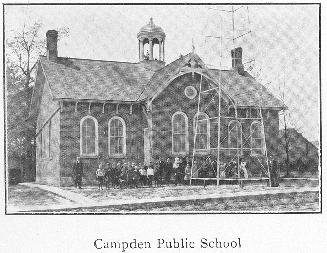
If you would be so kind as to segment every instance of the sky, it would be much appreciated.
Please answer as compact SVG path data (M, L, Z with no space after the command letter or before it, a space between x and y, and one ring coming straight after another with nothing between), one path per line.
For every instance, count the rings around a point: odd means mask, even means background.
M165 57L166 63L170 63L182 54L188 54L192 49L192 40L195 47L195 52L202 58L209 68L231 69L230 49L239 45L243 48L244 62L251 73L274 94L279 98L284 92L284 100L289 110L288 122L310 140L315 141L319 139L319 24L318 5L264 5L234 6L235 11L231 12L232 6L208 6L204 5L198 6L185 5L163 6L144 5L122 6L105 5L99 6L27 6L5 6L5 30L7 36L11 36L13 32L21 29L24 24L28 25L38 21L44 23L41 32L44 36L47 30L68 27L71 34L58 43L58 56L67 57L134 62L138 62L138 42L136 35L140 28L148 23L151 16L156 25L162 26L166 34L165 49ZM231 39L246 34L235 41ZM234 15L234 31L233 28L233 13Z

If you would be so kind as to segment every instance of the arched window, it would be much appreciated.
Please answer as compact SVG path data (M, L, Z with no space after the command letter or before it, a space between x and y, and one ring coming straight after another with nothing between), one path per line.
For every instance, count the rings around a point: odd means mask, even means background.
M196 133L195 148L197 150L206 150L210 148L210 124L208 115L204 113L199 113L194 116L194 121L193 125L194 129L194 133Z
M236 120L233 120L232 122L231 120L228 126L228 146L231 152L234 148L236 152L238 148L239 149L242 148L242 126L240 122ZM242 150L239 151L242 153Z
M94 156L98 154L98 125L97 121L94 117L90 116L83 117L80 123L80 153L81 155L90 156Z
M177 112L173 114L172 119L172 153L175 154L187 154L188 152L189 147L188 138L188 118L186 114L182 112Z
M258 121L253 121L250 128L251 134L251 154L253 155L257 155L262 154L263 148L263 142L262 127L261 123Z
M109 155L116 156L122 156L126 155L126 126L125 122L121 117L115 116L109 120L108 127L109 131L108 132L108 139Z
M236 117L236 111L234 106L233 105L229 105L228 108L227 112L227 116L232 117Z

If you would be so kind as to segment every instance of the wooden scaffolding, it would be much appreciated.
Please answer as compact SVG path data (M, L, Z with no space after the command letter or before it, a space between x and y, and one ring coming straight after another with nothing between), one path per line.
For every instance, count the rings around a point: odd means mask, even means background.
M220 39L220 67L218 79L218 85L212 85L212 87L203 88L203 80L204 76L201 73L199 88L199 92L197 106L197 112L195 122L195 131L194 136L190 184L192 184L194 180L204 180L205 183L208 180L215 180L218 188L221 180L227 180L237 181L241 186L243 180L269 180L269 184L271 187L271 183L267 150L264 122L262 112L262 100L259 105L250 107L250 115L245 118L239 117L238 112L238 106L234 100L230 97L223 88L222 77L222 46L223 36L213 38ZM196 148L198 140L197 136L200 134L198 130L200 122L205 120L210 121L215 120L218 125L217 130L217 146L212 148L209 142L209 154L215 154L216 176L215 178L199 177L198 172L202 169L203 165L195 166L196 161L203 150ZM246 178L241 176L240 163L244 149L249 149L243 147L243 137L244 135L241 121L259 122L261 130L261 139L262 141L260 150L257 152L254 151L251 142L250 147L250 151L252 155L253 150L255 154L253 158L258 160L258 165L263 173L258 177L252 177ZM228 136L222 136L222 121L226 122L238 122L233 128L237 127L237 147L230 147L229 142L227 147L222 145L224 139L229 138L230 130L228 127ZM217 115L214 117L203 119L199 119L199 115L206 112L205 111L211 103L215 103L215 97L218 97ZM230 178L222 177L221 170L222 166L228 166L231 164L237 165L237 177ZM232 115L226 115L222 113L222 97L228 100L228 111L231 107L235 113ZM232 6L230 12L232 15L233 35L232 40L233 44L233 48L235 51L235 40L239 38L240 36L235 36L235 31L234 13L237 9ZM202 104L203 96L209 93L214 93L209 103L202 109ZM229 157L230 158L222 162L221 154L226 152L233 155ZM251 132L245 141L252 141L252 134ZM251 115L252 109L257 112L255 116ZM221 18L220 29L222 32L222 20ZM242 36L244 36L250 32L245 32ZM262 97L260 93L258 96Z

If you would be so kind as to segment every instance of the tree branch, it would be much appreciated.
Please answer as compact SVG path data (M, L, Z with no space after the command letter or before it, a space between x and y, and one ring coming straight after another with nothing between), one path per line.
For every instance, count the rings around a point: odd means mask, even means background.
M20 53L19 55L19 67L22 71L24 75L28 75L27 74L26 70L22 67L22 58Z
M36 66L37 64L37 61L36 61L30 70L31 73Z

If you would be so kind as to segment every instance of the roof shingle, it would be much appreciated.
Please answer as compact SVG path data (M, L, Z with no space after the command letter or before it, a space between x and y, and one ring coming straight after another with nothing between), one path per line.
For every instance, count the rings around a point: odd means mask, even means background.
M154 72L143 67L143 65L135 63L96 61L94 60L72 59L59 58L59 62L55 63L48 60L44 57L41 57L41 63L47 79L51 88L52 93L55 98L60 99L67 98L72 99L105 100L132 101L136 101L143 90L145 85L149 82Z
M48 60L44 57L40 57L40 61L54 98L61 99L95 100L108 101L127 101L125 102L140 101L149 98L156 94L163 84L179 73L181 67L185 65L184 57L179 58L166 66L156 71L148 68L142 63L135 63L104 61L83 59L61 58L55 63ZM220 74L222 89L234 99L238 106L259 106L273 108L283 108L283 103L272 95L266 88L251 77L242 76L232 70L225 70L209 69L209 73L218 83Z

